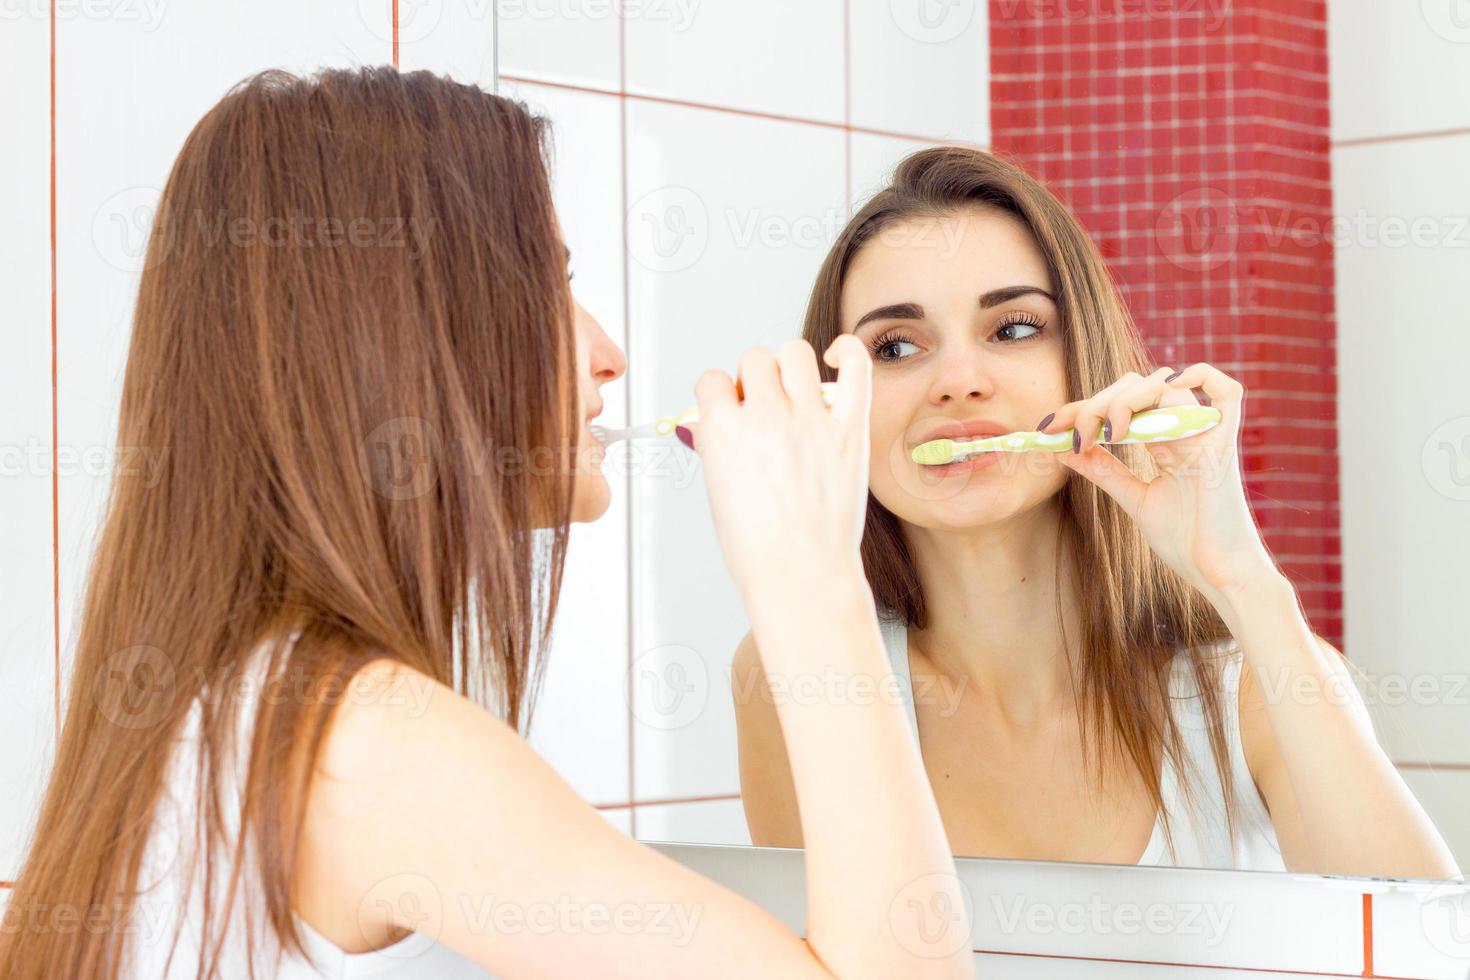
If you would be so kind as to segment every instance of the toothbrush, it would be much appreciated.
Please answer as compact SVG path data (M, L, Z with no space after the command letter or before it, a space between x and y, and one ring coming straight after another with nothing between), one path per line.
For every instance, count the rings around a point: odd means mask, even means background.
M963 459L981 452L1068 451L1072 448L1074 429L1070 428L1057 433L1043 433L1038 430L1012 433L967 441L940 439L921 444L912 451L911 460L922 465L940 465ZM1163 407L1141 411L1132 416L1127 432L1122 437L1097 441L1103 444L1133 444L1179 440L1204 432L1218 424L1221 419L1221 411L1210 406L1189 405Z
M690 408L677 415L663 417L654 422L634 427L623 429L610 428L598 425L590 426L593 436L606 444L627 439L652 438L673 435L676 428L699 420L697 408ZM836 382L825 382L820 385L822 401L830 408L833 404L837 387Z

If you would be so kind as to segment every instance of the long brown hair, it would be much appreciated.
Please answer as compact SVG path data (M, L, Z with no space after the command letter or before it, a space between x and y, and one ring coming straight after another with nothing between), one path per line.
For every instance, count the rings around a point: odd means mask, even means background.
M235 728L236 698L195 696L240 688L249 651L265 648L273 680L290 672L308 696L264 703L255 719L237 840L229 842L238 862L246 835L258 854L268 924L285 949L303 952L289 897L311 768L339 693L365 662L390 656L488 707L516 727L528 726L560 586L572 503L571 470L526 464L538 449L559 457L576 437L575 353L566 262L550 198L546 125L520 104L432 74L371 67L301 76L269 69L236 84L188 135L161 194L141 276L121 401L118 444L166 454L162 473L118 472L86 587L63 732L31 846L7 913L18 917L0 936L0 974L10 980L118 976L127 916L172 742L192 710L202 711L198 820L222 844L219 775ZM18 916L71 907L107 928L31 928ZM207 907L198 974L216 971Z
M1056 552L1059 596L1063 544L1069 544L1076 569L1086 568L1081 611L1079 711L1094 750L1092 771L1102 785L1110 746L1131 760L1162 817L1170 848L1175 840L1162 797L1160 750L1167 751L1186 793L1194 794L1189 761L1169 704L1169 667L1176 649L1183 648L1191 659L1224 796L1229 833L1234 834L1234 797L1219 692L1221 658L1208 656L1203 649L1230 634L1210 602L1154 556L1136 525L1105 492L1073 472L1060 492L1061 527ZM1155 370L1100 254L1075 217L1042 185L1015 164L982 150L937 146L915 152L899 163L890 182L860 209L841 232L819 271L806 314L803 337L822 351L841 333L840 300L849 267L866 242L897 222L948 215L969 208L991 208L1013 215L1028 227L1046 261L1066 328L1065 361L1069 401L1088 397L1131 370L1146 375ZM879 610L918 630L927 626L925 598L899 519L870 493L860 554ZM1157 474L1151 457L1141 445L1107 446L1145 480ZM821 363L824 381L836 378L832 369ZM1066 635L1059 605L1058 626Z

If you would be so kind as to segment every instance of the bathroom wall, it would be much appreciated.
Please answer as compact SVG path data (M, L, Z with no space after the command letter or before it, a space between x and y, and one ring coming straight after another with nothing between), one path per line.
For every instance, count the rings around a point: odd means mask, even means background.
M1336 254L1343 578L1347 650L1373 681L1370 691L1378 732L1408 782L1445 834L1462 869L1470 870L1470 459L1470 319L1464 294L1470 272L1470 9L1454 0L1385 4L1362 0L1336 0L1328 6L1331 75L1332 159Z
M14 881L53 756L82 588L109 478L117 467L151 465L158 455L151 446L115 453L116 416L132 311L147 232L163 182L185 136L202 114L242 77L269 66L297 69L397 62L404 70L427 68L491 88L494 77L493 9L487 0L405 5L395 27L393 0L333 3L322 0L265 0L249 4L102 1L95 3L13 3L0 14L0 59L6 82L0 124L7 140L0 158L4 236L0 236L0 282L6 350L0 360L0 571L0 747L0 884Z

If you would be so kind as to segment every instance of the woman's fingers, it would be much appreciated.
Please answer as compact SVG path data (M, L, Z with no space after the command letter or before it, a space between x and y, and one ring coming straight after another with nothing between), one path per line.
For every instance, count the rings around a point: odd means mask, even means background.
M1084 440L1087 434L1095 434L1101 423L1107 401L1119 391L1141 377L1135 372L1129 372L1090 398L1068 403L1057 409L1045 426L1040 427L1040 431L1051 433L1064 431L1068 428L1075 428ZM1088 444L1084 441L1083 448Z
M1201 388L1210 400L1210 405L1220 410L1222 414L1222 424L1235 424L1241 414L1245 391L1243 384L1206 362L1198 362L1179 372L1177 376L1167 383L1169 387L1183 390Z
M1102 405L1102 420L1107 426L1106 437L1110 440L1123 438L1127 432L1135 413L1161 406L1161 399L1168 390L1162 380L1174 372L1170 367L1161 367L1147 378L1137 377L1128 385L1123 387L1108 401ZM1105 435L1099 430L1085 429L1084 448L1101 441Z
M750 347L742 353L739 361L738 376L741 396L744 402L758 404L785 404L787 400L781 383L778 365L774 354L767 346Z
M777 356L781 383L787 396L793 405L805 410L825 409L821 396L820 380L813 348L806 340L794 339L783 343Z
M700 375L694 387L700 426L707 424L713 419L736 408L739 403L735 382L723 371L716 369L708 369ZM685 425L676 430L676 434L691 450L696 448L695 434L697 430L696 425Z
M831 409L832 415L846 427L855 421L865 425L870 415L872 360L862 341L852 334L842 334L835 338L823 354L824 362L837 371L837 388Z

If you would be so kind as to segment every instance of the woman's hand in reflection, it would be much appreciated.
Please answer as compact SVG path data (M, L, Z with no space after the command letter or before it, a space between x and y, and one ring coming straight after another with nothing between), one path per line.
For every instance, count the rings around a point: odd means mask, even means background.
M859 340L843 334L823 354L826 364L838 370L837 393L830 409L823 403L814 349L805 340L789 340L776 355L763 346L747 350L740 359L737 382L720 370L707 370L696 383L699 422L690 427L693 446L701 457L716 530L725 560L737 585L749 600L753 590L772 584L782 589L834 570L862 570L858 550L864 522L868 480L871 358Z
M1131 372L1088 399L1063 405L1044 431L1077 430L1080 452L1058 453L1065 464L1109 494L1140 527L1148 543L1162 560L1208 597L1217 600L1249 582L1276 569L1262 541L1245 496L1237 452L1245 390L1242 384L1207 363L1197 363L1177 373L1165 366L1146 378ZM1143 480L1099 442L1105 421L1110 432L1125 433L1134 413L1156 407L1200 404L1191 391L1201 387L1221 414L1220 422L1208 431L1180 440L1143 444L1161 472L1150 481Z

